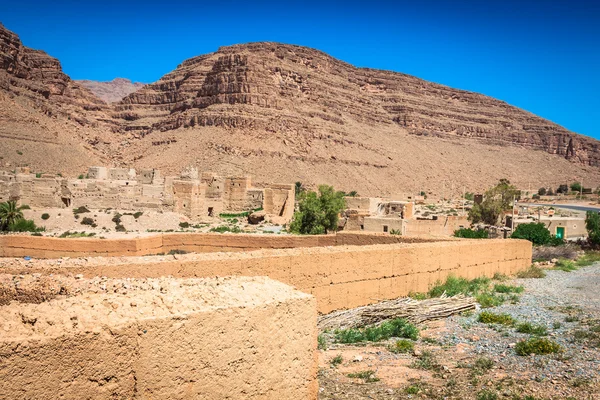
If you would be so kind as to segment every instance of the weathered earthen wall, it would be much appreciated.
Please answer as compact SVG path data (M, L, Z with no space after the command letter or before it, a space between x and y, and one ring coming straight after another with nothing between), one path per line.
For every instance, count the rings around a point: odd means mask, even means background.
M150 255L169 252L173 250L184 250L190 252L199 252L248 251L266 248L280 249L287 248L324 246L430 242L438 239L422 237L414 237L408 238L397 236L343 232L336 235L295 236L289 235L262 235L182 233L174 233L136 238L105 239L93 238L82 238L74 239L13 235L0 236L0 257L20 257L29 256L35 258L47 258L93 256L133 256Z
M298 289L314 295L317 299L319 312L326 313L334 310L357 307L383 300L405 296L411 292L424 292L438 280L443 280L450 274L470 278L481 276L492 276L496 273L512 274L531 265L531 243L523 240L453 240L441 242L407 243L365 245L366 241L393 240L398 236L388 235L356 235L336 235L344 245L332 247L269 249L247 252L179 255L175 257L134 257L123 259L90 259L83 264L73 259L58 264L43 266L33 263L28 267L4 266L3 271L13 274L29 272L82 274L86 276L129 277L156 277L172 275L178 277L202 277L240 275L251 276L266 276L294 286ZM318 241L337 237L333 235L309 238ZM354 242L363 246L347 246Z
M0 398L5 399L197 399L316 399L318 388L316 378L317 312L314 298L268 278L238 278L192 280L170 279L131 281L95 280L95 284L73 296L60 296L38 304L15 302L0 307L0 325L4 327L0 340Z

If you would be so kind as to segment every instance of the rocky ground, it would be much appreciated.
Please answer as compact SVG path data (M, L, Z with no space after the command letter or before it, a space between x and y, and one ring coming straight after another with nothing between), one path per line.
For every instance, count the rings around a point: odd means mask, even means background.
M516 279L507 283L524 286L525 290L514 303L508 302L501 306L456 316L421 327L421 338L416 342L415 349L408 354L393 354L387 347L395 340L362 346L337 344L320 351L319 399L473 399L481 400L510 399L536 400L545 399L600 399L600 282L600 263L570 272L549 269L544 279ZM518 356L515 349L515 344L533 335L516 332L515 326L478 323L478 314L483 311L510 315L519 322L528 322L546 327L548 333L545 337L560 344L563 351L548 355ZM349 378L348 374L364 372L363 378Z

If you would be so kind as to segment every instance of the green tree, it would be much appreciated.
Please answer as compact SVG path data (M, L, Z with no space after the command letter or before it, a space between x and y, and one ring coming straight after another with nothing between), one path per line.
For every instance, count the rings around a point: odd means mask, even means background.
M570 187L571 191L576 192L580 192L582 189L582 187L580 183L579 182L575 182L570 185Z
M290 231L299 234L324 234L337 229L338 219L338 215L345 207L344 193L340 191L335 191L332 186L322 185L318 189L318 193L311 191L305 191L300 193L299 198L298 210L294 214L293 219L290 225Z
M0 203L0 230L8 230L9 226L13 224L19 220L23 219L23 215L22 210L25 208L22 206L18 207L15 201L7 201L9 202Z
M564 184L562 184L557 188L556 193L560 194L564 194L568 193L568 185Z
M520 194L519 190L506 179L501 179L499 184L485 192L483 202L480 204L475 204L469 212L468 218L473 223L477 223L482 222L489 225L496 225L502 212L512 207L512 201L519 198Z
M298 181L298 182L295 183L295 195L297 198L300 194L301 193L305 191L305 188L304 188L302 183Z
M542 196L545 195L546 195L547 191L545 187L544 189L543 187L538 190L538 195Z
M588 232L589 241L595 245L600 245L600 213L593 211L588 211L586 214L586 228Z

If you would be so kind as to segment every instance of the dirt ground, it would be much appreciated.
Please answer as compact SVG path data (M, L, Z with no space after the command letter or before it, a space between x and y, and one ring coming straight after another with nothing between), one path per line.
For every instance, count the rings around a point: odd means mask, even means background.
M507 399L537 400L544 399L600 399L600 335L594 334L600 323L600 262L571 272L548 270L545 279L516 279L508 283L524 286L525 290L518 302L484 310L512 315L517 321L543 325L548 329L548 338L560 344L565 350L556 354L523 356L517 355L514 348L519 341L526 339L531 335L516 332L516 328L478 323L477 316L482 310L422 325L421 338L416 342L414 351L408 354L394 354L388 350L388 345L394 342L372 343L363 346L335 344L319 352L319 399L469 399L484 400ZM368 378L350 378L347 374L358 373L368 371ZM428 363L419 363L424 354L431 356ZM341 355L341 363L335 365L334 358Z

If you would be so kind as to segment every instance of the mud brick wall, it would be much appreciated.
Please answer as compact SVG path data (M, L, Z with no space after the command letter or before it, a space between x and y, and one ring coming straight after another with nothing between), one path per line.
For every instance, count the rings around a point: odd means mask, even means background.
M171 279L113 280L109 279L79 280L56 276L60 284L74 295L34 295L35 289L43 293L49 282L27 284L32 296L18 299L0 307L0 325L4 328L0 341L0 398L13 400L46 399L234 399L299 399L316 400L318 387L316 376L317 316L315 298L265 277L244 277L205 279ZM9 294L12 281L0 276L0 290ZM30 301L50 297L36 305Z
M486 239L482 240L470 239L435 242L378 244L367 243L394 239L389 235L337 235L338 240L348 242L338 246L289 248L279 249L269 248L246 252L229 252L167 256L111 258L91 258L84 262L73 259L58 263L31 263L27 267L6 265L0 270L12 274L30 273L79 274L89 277L97 276L120 277L151 277L170 276L181 277L244 276L266 276L293 286L304 292L313 294L317 299L319 313L325 313L335 310L351 308L404 296L412 292L424 292L439 280L443 280L451 274L468 278L483 276L491 277L496 273L513 274L531 265L531 242L523 240ZM315 242L328 237L309 237ZM361 242L362 246L351 245Z

